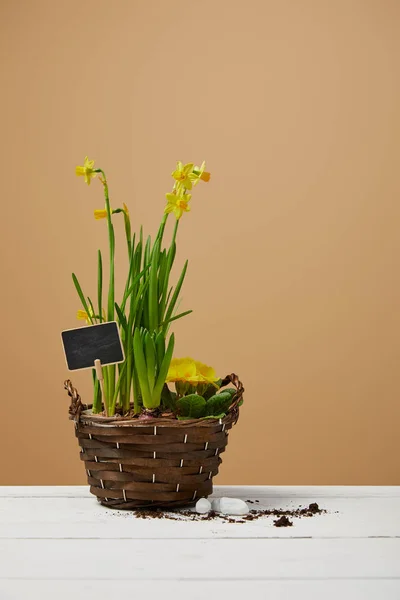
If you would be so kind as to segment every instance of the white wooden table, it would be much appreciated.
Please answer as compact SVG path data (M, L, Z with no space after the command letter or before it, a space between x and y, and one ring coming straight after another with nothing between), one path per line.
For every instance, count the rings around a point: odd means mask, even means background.
M329 513L310 518L294 519L293 527L275 528L271 517L239 524L214 521L200 522L136 519L132 513L113 511L100 506L84 487L0 487L0 599L54 600L132 600L137 592L144 599L225 599L292 598L299 599L400 600L400 487L216 487L215 494L260 501L253 508L294 508L316 502Z

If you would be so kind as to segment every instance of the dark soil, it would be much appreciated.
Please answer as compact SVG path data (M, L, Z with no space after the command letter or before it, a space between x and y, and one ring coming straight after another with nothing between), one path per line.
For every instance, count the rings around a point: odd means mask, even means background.
M293 526L293 522L289 520L290 519L286 516L284 515L279 518L280 519L274 520L274 526L277 527L286 527Z
M290 521L289 517L301 518L306 517L311 517L328 512L324 509L319 508L318 503L312 503L307 507L299 507L295 509L276 509L252 510L246 515L236 518L211 511L207 514L199 514L189 510L173 511L166 512L161 509L146 510L146 509L135 511L135 517L145 519L165 519L179 521L185 520L194 521L218 521L243 524L247 521L257 520L264 517L277 517L273 522L275 527L286 527L293 526L293 521ZM255 501L247 500L251 505Z
M307 507L300 508L294 509L289 509L285 510L281 509L251 510L249 514L256 514L258 519L261 516L274 516L279 517L284 516L299 517L297 518L306 517L312 517L318 514L322 514L328 512L324 509L320 509L317 503L312 503Z

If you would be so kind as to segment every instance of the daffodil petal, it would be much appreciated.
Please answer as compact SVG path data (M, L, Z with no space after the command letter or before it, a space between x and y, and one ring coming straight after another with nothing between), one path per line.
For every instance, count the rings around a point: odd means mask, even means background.
M96 209L98 210L94 210L94 218L97 220L107 218L107 210L105 209Z
M189 163L185 165L183 169L184 174L187 175L192 172L194 165L193 163Z

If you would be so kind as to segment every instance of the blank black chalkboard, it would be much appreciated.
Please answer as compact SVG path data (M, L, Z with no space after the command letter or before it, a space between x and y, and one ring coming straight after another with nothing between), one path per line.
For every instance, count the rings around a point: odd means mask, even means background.
M109 364L121 363L124 359L124 355L119 332L118 326L116 322L107 322L102 324L92 325L64 331L61 333L67 365L70 371L94 367L95 360L100 360L102 366Z

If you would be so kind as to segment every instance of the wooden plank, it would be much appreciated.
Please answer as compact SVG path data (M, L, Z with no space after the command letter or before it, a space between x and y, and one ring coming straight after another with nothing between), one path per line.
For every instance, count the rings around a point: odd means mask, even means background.
M277 528L273 526L273 516L242 524L231 524L220 521L200 522L142 519L137 519L133 513L128 511L114 511L101 506L93 497L82 498L53 497L11 498L0 498L0 538L129 538L133 539L156 538L257 538L294 537L337 538L400 537L400 503L397 498L387 497L346 498L340 497L319 499L321 507L327 508L328 513L310 518L293 519L294 526L289 528ZM312 497L291 499L276 496L261 498L259 502L249 505L255 508L294 508L307 505Z
M341 597L347 600L398 600L400 596L400 581L388 579L378 580L302 580L248 581L178 581L146 582L98 580L29 580L0 580L0 599L5 600L20 600L24 598L30 599L51 600L107 600L111 598L145 598L149 600L161 598L168 600L183 598L198 600L221 598L245 598L251 595L251 600L286 600L290 598L298 600L336 600Z
M215 495L221 496L261 498L260 497L310 498L310 501L317 498L352 497L400 497L400 486L215 486ZM90 497L88 486L0 486L0 497L77 497L86 498Z
M0 579L99 579L168 581L233 580L263 581L273 579L380 579L400 579L400 539L257 539L171 540L87 540L40 540L0 540Z

